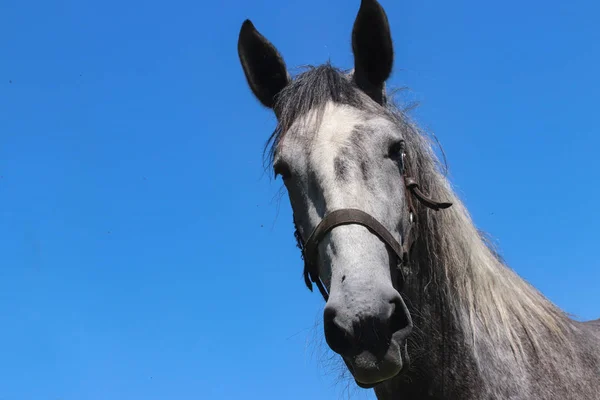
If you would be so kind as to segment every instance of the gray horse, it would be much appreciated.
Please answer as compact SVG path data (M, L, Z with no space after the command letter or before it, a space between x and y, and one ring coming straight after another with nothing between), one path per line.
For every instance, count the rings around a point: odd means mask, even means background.
M324 334L329 347L341 356L360 388L374 388L378 399L574 399L600 399L600 320L584 323L573 320L510 269L474 225L467 210L451 188L426 136L388 101L384 84L392 70L394 52L387 16L376 0L363 0L351 33L355 67L347 74L328 64L310 68L292 79L279 52L247 19L243 24L238 39L239 58L251 90L262 104L274 111L278 124L269 141L274 172L282 177L289 193L299 245L304 253L306 285L316 284L327 301L324 311Z

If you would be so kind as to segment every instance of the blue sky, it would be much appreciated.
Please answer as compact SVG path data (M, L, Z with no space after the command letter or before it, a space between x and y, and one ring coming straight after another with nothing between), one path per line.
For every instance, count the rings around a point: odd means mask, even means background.
M302 265L293 237L290 208L280 180L274 181L262 169L262 147L274 125L274 117L255 101L247 87L237 58L236 41L241 22L248 17L282 52L289 66L331 61L344 68L351 68L350 31L360 1L330 0L246 1L43 1L2 0L0 8L0 400L159 399L291 399L374 398L339 377L340 365L331 361L319 325L323 301L306 290L301 277ZM585 319L600 318L599 214L600 182L597 156L600 143L597 120L600 91L599 4L594 1L382 1L391 21L396 51L395 71L389 86L412 88L403 99L422 103L412 115L443 142L453 181L479 227L493 235L511 266L565 310Z

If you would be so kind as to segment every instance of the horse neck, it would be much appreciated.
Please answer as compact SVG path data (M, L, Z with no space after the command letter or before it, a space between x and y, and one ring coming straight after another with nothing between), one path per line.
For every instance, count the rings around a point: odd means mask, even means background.
M415 329L408 343L410 360L410 367L408 372L377 387L375 391L379 400L394 400L402 398L427 399L459 399L463 400L478 399L479 390L485 383L478 371L472 350L465 340L466 335L461 329L445 300L426 289L419 292L411 290L406 292L405 296L409 301Z
M485 334L476 335L473 344L473 333L450 306L451 302L440 285L436 290L426 289L424 281L419 294L416 289L405 294L410 300L415 328L413 338L409 342L410 368L407 373L381 385L375 390L379 400L394 400L405 398L436 400L522 399L571 400L597 399L600 392L600 382L597 378L600 368L600 326L573 322L574 329L566 333L570 345L557 344L554 332L540 331L536 340L546 344L540 349L528 339L522 342L525 359L518 362L514 353L505 343L499 343ZM522 328L523 335L527 335L527 330ZM429 281L430 286L437 286Z
M408 398L435 399L524 398L544 398L537 395L523 395L532 391L549 392L545 398L556 398L553 394L573 389L572 385L581 369L574 368L569 371L564 368L565 362L579 365L584 356L581 349L573 346L582 339L571 321L556 307L504 265L493 251L489 249L473 225L460 202L454 198L457 209L437 223L465 224L454 232L435 233L436 224L430 224L431 238L423 231L416 244L415 262L411 268L403 293L411 310L416 330L409 344L411 367L408 373L380 386L376 391L380 400L396 399L398 395ZM549 376L553 377L553 382L538 383ZM431 247L444 241L446 248ZM441 251L454 252L451 256ZM443 235L454 241L444 240Z

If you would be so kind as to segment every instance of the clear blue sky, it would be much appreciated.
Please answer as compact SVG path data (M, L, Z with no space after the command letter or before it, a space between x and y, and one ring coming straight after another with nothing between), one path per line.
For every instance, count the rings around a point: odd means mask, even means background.
M302 264L293 238L289 203L280 183L262 172L262 146L274 126L274 119L250 94L237 59L236 44L240 24L247 17L278 46L290 66L330 60L346 69L352 66L349 35L359 0L217 1L39 1L1 0L0 7L0 394L1 400L302 399L373 398L370 394L338 380L340 364L330 362L319 324L323 301L306 290L301 279ZM391 22L397 55L391 86L409 86L412 90L404 99L422 102L414 115L421 124L437 134L446 151L453 180L480 227L494 235L510 265L564 309L584 319L600 317L599 211L596 203L600 197L598 108L600 104L600 34L598 1L383 1Z

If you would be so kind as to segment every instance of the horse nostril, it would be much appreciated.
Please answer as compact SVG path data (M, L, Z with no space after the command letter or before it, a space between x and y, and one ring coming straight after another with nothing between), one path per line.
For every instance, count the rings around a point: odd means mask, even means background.
M403 340L407 338L412 331L413 323L409 312L400 294L399 294L390 301L393 308L389 321L389 326L391 334L395 336L397 340Z
M398 292L390 290L383 296L388 301L379 301L369 307L364 307L357 309L350 309L344 304L334 300L327 303L324 310L324 332L327 343L333 351L345 357L353 357L367 351L378 360L383 360L393 342L401 346L412 331L412 321L406 305Z
M326 341L331 349L338 354L345 356L352 356L356 351L353 336L351 331L352 327L345 327L341 325L339 319L336 319L337 313L334 307L330 306L326 306L324 312L324 328Z

